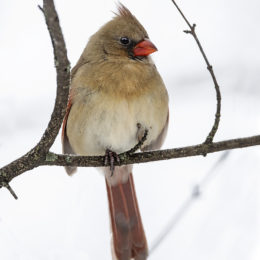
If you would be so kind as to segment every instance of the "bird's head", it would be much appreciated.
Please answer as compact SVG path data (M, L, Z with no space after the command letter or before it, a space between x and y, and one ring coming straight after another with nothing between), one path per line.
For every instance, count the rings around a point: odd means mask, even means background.
M118 12L114 18L102 27L91 37L89 42L85 50L86 56L99 59L101 56L105 59L110 57L127 58L140 60L145 59L149 55L157 50L154 44L150 41L147 33L143 26L139 22L126 7L121 4L118 7Z

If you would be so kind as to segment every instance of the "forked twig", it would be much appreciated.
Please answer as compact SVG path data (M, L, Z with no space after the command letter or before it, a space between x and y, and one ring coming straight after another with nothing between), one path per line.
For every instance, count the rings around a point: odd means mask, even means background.
M212 143L215 135L218 129L219 124L221 115L221 94L219 86L211 64L210 64L208 59L206 55L198 38L195 30L196 24L191 25L179 7L176 3L175 0L171 0L183 18L190 29L191 30L184 30L184 32L192 35L196 42L205 61L207 66L208 71L209 71L214 83L216 93L217 105L214 123L204 143L208 144Z
M18 198L16 194L9 184L8 182L3 182L5 181L1 182L1 186L2 186L8 189L12 196L17 200Z

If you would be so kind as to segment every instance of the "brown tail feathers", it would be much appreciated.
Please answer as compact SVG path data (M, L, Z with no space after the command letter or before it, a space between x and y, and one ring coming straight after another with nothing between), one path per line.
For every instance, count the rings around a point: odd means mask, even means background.
M110 214L113 238L113 249L116 260L128 260L132 259L139 260L146 260L148 253L147 243L138 206L134 185L132 173L130 173L127 182L120 182L115 185L111 185L106 179L106 184L108 197Z

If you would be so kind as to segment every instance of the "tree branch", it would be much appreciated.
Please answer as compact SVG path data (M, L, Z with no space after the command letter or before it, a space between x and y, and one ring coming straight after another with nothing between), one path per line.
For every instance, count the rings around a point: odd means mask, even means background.
M190 29L191 30L184 30L185 33L191 34L194 38L206 63L207 67L208 70L212 78L215 87L217 103L217 104L214 123L205 141L206 145L212 143L215 135L218 129L219 124L221 115L221 94L219 86L211 64L210 64L208 59L204 51L195 31L196 24L191 25L190 23L181 10L175 1L176 0L172 0L173 3L183 18Z
M57 89L55 105L48 126L43 135L38 145L37 144L37 149L42 150L42 153L47 153L54 142L57 135L61 126L66 110L70 86L70 63L67 56L67 52L62 32L60 27L58 15L55 9L54 5L53 0L43 0L43 8L39 8L44 12L45 19L52 43L54 54L54 59L57 75Z
M44 12L45 19L50 35L54 52L55 64L57 75L57 93L56 100L53 112L47 128L38 144L26 154L0 170L0 187L7 187L11 191L8 184L15 176L39 166L45 158L57 135L61 126L64 115L65 115L67 102L69 93L70 81L70 64L67 57L67 53L65 43L59 23L58 16L54 5L53 0L43 0L43 8L39 8Z
M260 145L260 135L244 138L232 139L219 142L209 143L211 144L204 143L196 145L172 149L160 150L148 152L136 153L130 154L127 152L119 154L120 161L120 165L143 163L154 161L165 160L180 158L203 155L210 153L218 152L233 149L243 148L253 146ZM42 163L42 165L57 166L67 166L90 167L97 167L104 166L104 156L81 156L67 155L57 154L49 152L46 158ZM116 161L114 165L119 165Z

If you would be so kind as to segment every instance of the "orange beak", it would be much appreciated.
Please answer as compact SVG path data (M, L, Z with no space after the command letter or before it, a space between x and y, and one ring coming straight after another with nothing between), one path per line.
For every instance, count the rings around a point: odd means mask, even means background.
M148 39L146 39L140 42L135 46L133 50L134 56L147 56L152 53L157 51L157 49L153 43Z

